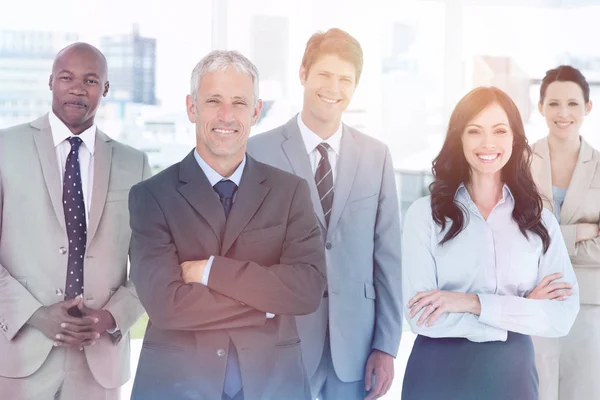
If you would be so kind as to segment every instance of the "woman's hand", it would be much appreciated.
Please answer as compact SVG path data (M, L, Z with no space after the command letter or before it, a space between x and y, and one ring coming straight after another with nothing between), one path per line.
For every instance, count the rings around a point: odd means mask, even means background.
M408 318L413 318L419 311L424 310L417 322L417 326L421 326L427 319L426 326L430 326L444 313L463 313L467 312L472 314L479 315L481 311L481 305L478 296L474 294L437 290L416 293L417 294L409 301L408 306L411 310Z
M554 273L543 278L542 280L526 298L531 299L564 300L572 294L572 285L565 282L552 282L563 277L562 273Z

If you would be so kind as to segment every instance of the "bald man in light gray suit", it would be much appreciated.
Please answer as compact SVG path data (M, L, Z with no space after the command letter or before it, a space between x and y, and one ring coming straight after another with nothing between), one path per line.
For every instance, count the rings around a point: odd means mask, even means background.
M300 78L304 88L304 106L301 113L279 128L250 138L247 152L258 160L302 177L309 183L315 212L320 222L325 240L328 290L318 311L308 316L296 317L303 353L303 360L310 380L313 398L319 397L324 400L343 399L375 399L385 394L392 384L394 359L398 351L402 327L400 268L400 219L394 173L390 153L384 144L341 123L341 116L351 99L362 69L362 51L356 39L340 29L332 29L325 33L317 33L308 41L300 70Z

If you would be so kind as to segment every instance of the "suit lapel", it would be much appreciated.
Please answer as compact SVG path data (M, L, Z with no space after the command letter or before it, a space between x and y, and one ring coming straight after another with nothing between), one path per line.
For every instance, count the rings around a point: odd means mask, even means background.
M179 177L180 181L184 183L177 189L188 202L206 221L212 229L220 244L222 238L225 225L225 216L223 207L210 183L195 159L193 151L181 161Z
M320 198L310 163L305 144L298 126L297 115L283 126L283 134L285 139L282 145L283 151L291 165L294 173L298 176L306 180L310 189L314 211L322 227L325 228L325 219L323 210L321 205Z
M263 202L270 189L266 186L261 184L265 179L254 160L248 155L246 164L233 206L227 219L223 242L221 249L221 255L225 255L244 228L250 221Z
M62 201L62 191L57 158L47 114L46 115L31 123L31 126L40 130L32 135L33 136L42 169L43 175L52 205L54 209L60 226L66 232L64 212Z
M333 232L338 223L351 191L356 175L360 153L360 149L351 132L344 126L339 158L338 164L336 168L336 178L334 186L334 195L332 211L328 232Z
M552 184L551 167L548 141L546 137L535 144L533 148L534 154L533 164L534 163L533 173L535 174L534 179L537 184L538 190L542 198L545 207L554 212L554 207L552 189Z
M590 186L593 179L596 168L597 161L593 159L593 149L582 138L580 151L578 161L574 170L573 175L569 184L565 199L561 210L560 217L562 224L569 224L581 202L581 194L587 191Z
M95 141L94 160L94 174L91 203L90 206L90 214L88 218L87 235L87 246L89 246L97 230L106 201L108 191L111 167L112 155L112 147L109 143L111 139L105 134L97 129Z

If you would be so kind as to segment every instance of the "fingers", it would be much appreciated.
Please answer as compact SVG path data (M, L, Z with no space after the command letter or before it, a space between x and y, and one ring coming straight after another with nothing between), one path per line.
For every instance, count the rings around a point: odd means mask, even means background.
M436 301L438 297L437 293L430 293L424 295L419 298L416 302L412 303L411 309L409 317L412 318L420 311L428 305L432 304ZM422 292L425 293L427 292Z
M419 319L417 322L417 326L421 326L425 321L436 309L437 308L433 305L428 305L424 310Z
M80 326L84 327L85 326L91 326L96 323L98 319L95 317L88 316L84 316L80 318L71 316L66 313L61 318L62 322L67 324Z
M429 318L426 324L427 327L430 327L445 311L444 307L443 306L439 306L435 311Z
M408 307L410 308L416 303L423 298L428 296L437 291L426 291L424 292L420 292L416 294L413 298L409 300Z
M565 299L569 296L572 295L572 290L562 289L560 290L555 290L549 293L547 299L553 300L558 299Z
M383 388L385 381L383 378L383 375L379 374L381 375L375 375L376 377L374 386L365 399L366 400L372 400L377 399L385 394L385 392L383 392Z
M73 333L87 332L92 331L92 325L90 324L83 325L73 324L64 322L60 325L64 333L70 334Z
M548 285L553 281L557 279L559 279L563 277L563 274L561 273L554 273L550 275L548 275L542 279L542 280L538 286L542 286L544 287Z
M365 372L365 389L367 392L371 389L373 372L373 368L370 358L367 363L366 369Z
M560 289L572 289L572 285L566 282L554 282L556 283L552 283L547 286L548 290L548 292L554 291Z

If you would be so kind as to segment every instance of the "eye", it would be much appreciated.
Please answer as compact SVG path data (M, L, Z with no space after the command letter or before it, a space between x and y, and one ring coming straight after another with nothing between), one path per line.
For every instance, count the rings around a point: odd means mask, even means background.
M63 76L58 78L60 79L58 80L69 81L71 78L67 76Z
M96 84L99 82L96 80L92 79L88 79L87 78L86 83L92 84Z
M238 102L234 102L234 105L242 106L246 106L247 104L245 102L241 101L236 101Z
M558 105L558 103L556 102L553 102L549 103L549 105L550 107L554 107Z
M468 131L467 129L467 134L479 134L480 132L479 130L475 129L469 129Z
M497 130L493 133L497 134L502 135L507 133L507 130L503 129L498 129L500 130Z
M574 107L579 105L578 104L577 102L570 102L569 105L570 106Z
M215 104L219 102L215 99L209 99L205 102L208 103Z

